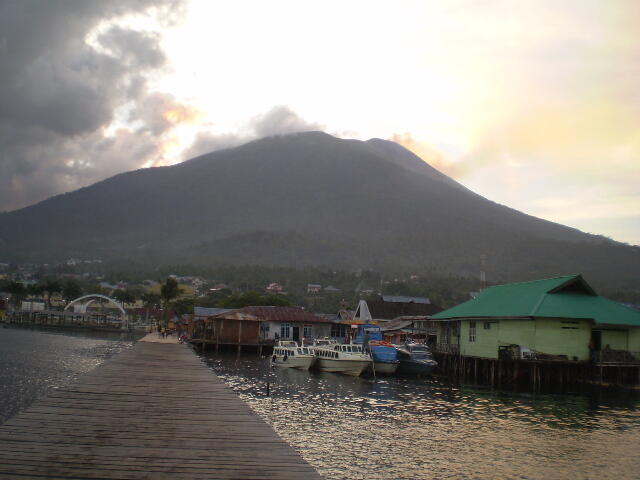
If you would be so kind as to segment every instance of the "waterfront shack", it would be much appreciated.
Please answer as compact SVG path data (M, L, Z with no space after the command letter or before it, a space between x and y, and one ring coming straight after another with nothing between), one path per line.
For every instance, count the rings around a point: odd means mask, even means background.
M254 315L261 320L262 338L274 342L279 339L299 341L303 338L307 340L315 338L326 337L331 334L331 326L333 322L330 320L306 311L299 307L257 306L250 306L240 310Z
M273 346L276 340L281 339L300 341L303 337L308 340L329 335L331 330L331 321L308 312L298 307L264 306L250 306L232 310L220 309L199 309L194 315L193 319L192 342L204 348L208 345L215 345L215 348L233 346L239 350L245 346L262 352L262 346Z
M417 341L431 345L435 344L437 340L437 324L428 316L403 316L386 323L381 327L381 331L385 340L395 344L402 343L408 341Z
M253 315L242 311L242 309L223 311L213 315L193 317L192 342L198 344L204 349L209 345L215 345L216 352L221 347L233 346L240 352L243 346L258 347L262 346L260 325L261 320Z
M603 366L623 366L633 368L623 373L637 383L640 363L640 312L599 296L580 274L555 278L495 286L482 291L476 298L432 316L437 323L437 353L458 357L453 361L449 358L443 358L444 366L451 365L457 370L473 364L468 359L513 360L534 362L547 361ZM472 368L478 370L477 361Z

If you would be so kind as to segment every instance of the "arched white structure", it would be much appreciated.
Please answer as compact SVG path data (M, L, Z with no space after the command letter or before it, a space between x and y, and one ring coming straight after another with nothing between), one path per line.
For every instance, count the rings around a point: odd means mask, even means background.
M86 303L84 310L86 312L87 305L98 298L106 300L114 305L119 309L122 314L123 318L126 318L126 312L122 307L116 300L101 294L88 294L75 299L65 306L64 311L68 310L73 305L77 303L83 303L83 299L84 300L88 299L92 299L84 303Z

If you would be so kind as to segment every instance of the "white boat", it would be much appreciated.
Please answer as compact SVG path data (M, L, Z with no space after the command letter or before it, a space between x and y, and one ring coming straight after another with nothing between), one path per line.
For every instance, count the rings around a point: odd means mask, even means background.
M317 365L320 371L339 373L355 376L360 376L366 369L370 367L372 361L369 355L364 352L361 345L346 345L334 343L324 343L315 342L313 348L314 352L317 358Z
M286 367L307 370L313 365L316 360L313 350L305 346L300 346L294 341L279 341L274 347L272 359L271 361L272 365L280 367Z

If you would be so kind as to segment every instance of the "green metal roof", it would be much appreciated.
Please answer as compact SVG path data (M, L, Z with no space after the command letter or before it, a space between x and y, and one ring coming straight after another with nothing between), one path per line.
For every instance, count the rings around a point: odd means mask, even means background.
M580 274L563 277L495 286L486 289L476 298L432 316L435 320L448 319L498 317L545 317L583 319L593 319L596 324L611 325L640 326L640 312L597 295Z

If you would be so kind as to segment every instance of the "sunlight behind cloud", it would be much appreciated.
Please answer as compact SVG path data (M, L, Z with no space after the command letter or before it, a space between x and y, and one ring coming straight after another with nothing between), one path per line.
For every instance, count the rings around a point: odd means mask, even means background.
M533 0L518 3L457 0L446 2L399 1L301 2L292 0L223 2L177 0L158 7L141 6L100 16L81 33L79 42L61 46L54 72L77 100L78 84L90 93L85 104L97 106L92 116L83 117L81 109L69 108L68 123L51 122L52 131L61 136L57 151L71 181L60 185L83 185L117 172L146 165L170 165L217 148L226 148L263 135L320 128L347 138L391 138L423 158L428 163L482 195L520 210L581 228L588 219L591 231L608 208L616 216L635 215L640 204L637 182L640 177L640 69L639 31L640 3L632 1L600 2ZM9 198L12 208L52 193L48 191L28 196L30 184L20 185ZM32 190L52 184L44 171ZM111 75L98 92L96 81L98 73ZM640 244L640 226L625 238ZM98 148L89 164L84 157L93 145ZM39 148L28 147L30 158L40 158ZM612 230L610 222L603 224L602 234ZM29 69L45 68L36 59ZM572 201L585 206L578 215ZM34 125L42 124L44 115L36 115ZM53 101L61 96L42 91ZM118 148L133 156L125 159ZM544 205L545 197L558 201Z

